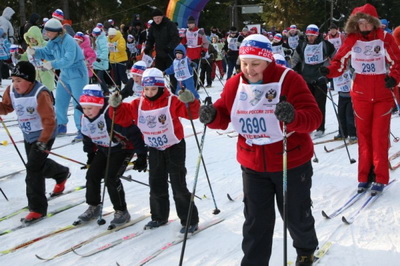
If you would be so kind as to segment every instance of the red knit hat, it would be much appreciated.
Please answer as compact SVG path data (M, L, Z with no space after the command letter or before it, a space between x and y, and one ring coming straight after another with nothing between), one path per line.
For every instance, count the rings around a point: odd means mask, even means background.
M362 5L364 6L354 8L351 14L352 15L354 15L358 13L364 13L372 16L378 18L378 14L375 7L373 5L369 4Z

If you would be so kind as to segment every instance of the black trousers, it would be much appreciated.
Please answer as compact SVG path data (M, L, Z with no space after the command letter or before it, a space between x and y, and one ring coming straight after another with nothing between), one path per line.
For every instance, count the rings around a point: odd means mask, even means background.
M320 125L317 130L320 131L325 131L325 117L326 109L327 89L327 85L325 84L321 85L307 83L308 86L315 99L322 114L322 121Z
M104 70L94 69L94 73L97 75L93 75L91 84L96 83L100 85L102 90L104 94L109 94L109 90L106 82L105 81L105 75L108 75L104 72L108 70Z
M242 248L244 256L240 265L247 266L262 266L269 265L269 261L271 254L275 221L275 199L282 217L283 209L283 176L282 172L276 172L270 173L262 172L258 172L242 167L244 198L244 211L245 221L243 227L243 237ZM312 201L310 197L311 179L313 172L311 161L298 167L288 170L287 175L287 223L289 232L293 240L293 245L296 249L298 255L308 255L314 252L318 244L317 238L314 226L314 219L311 212Z
M128 80L126 72L126 60L125 62L113 63L111 63L112 73L113 71L113 77L114 81L119 88L121 88L121 83L122 83L126 84Z
M70 168L61 165L49 158L47 153L40 151L35 148L35 143L30 143L24 142L27 159L26 167L27 169L27 174L25 179L26 185L26 192L29 210L46 215L48 206L45 188L45 178L52 178L58 183L62 182L67 176ZM50 151L55 139L51 139L47 144Z
M351 97L341 97L339 92L338 111L338 116L340 124L342 128L343 132L340 132L340 128L339 127L339 132L345 137L352 136L356 136L356 129L354 116L354 112L352 104Z
M170 55L169 55L166 57L161 57L156 55L155 62L155 67L162 71L164 71L168 68L170 67L173 62L172 56ZM169 76L169 77L171 85L171 90L173 94L175 94L177 86L177 81L174 74L170 75Z
M105 184L111 201L115 210L125 211L127 209L123 185L119 177L123 174L128 164L133 156L133 152L129 150L124 150L111 153L109 164L109 173L107 176ZM98 150L92 162L91 163L86 175L86 202L90 205L96 206L101 203L101 181L105 176L107 160L107 150Z
M169 202L168 183L168 175L170 180L177 212L183 226L186 225L187 220L191 194L187 188L186 179L186 175L187 171L185 166L186 146L183 138L181 142L170 147L163 151L152 148L149 149L149 164L150 172L149 176L150 194L150 205L152 220L163 221L168 220L170 206ZM199 220L197 207L194 204L190 224L191 225L197 224Z
M212 85L212 81L211 76L212 68L211 66L212 62L205 60L201 60L201 66L200 64L201 71L200 76L200 80L203 85L211 86ZM204 81L206 77L206 85L204 82Z

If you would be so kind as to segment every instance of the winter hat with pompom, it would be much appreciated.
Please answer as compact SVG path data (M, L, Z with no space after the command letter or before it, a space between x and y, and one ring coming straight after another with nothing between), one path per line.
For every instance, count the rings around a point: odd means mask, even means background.
M82 42L84 41L84 33L83 33L79 31L75 33L77 34L74 35L74 39L77 40L78 40Z
M103 106L104 104L104 98L102 90L99 84L87 84L83 89L82 95L80 97L79 101L82 106L88 105L97 106Z
M96 27L92 30L92 35L98 36L101 35L102 31L100 28Z
M241 44L239 50L239 57L240 59L245 58L249 58L265 60L265 61L272 62L273 58L272 47L270 40L266 37L260 34L252 34L244 39Z
M164 87L164 79L162 71L156 68L148 68L143 72L142 81L142 86L149 86L149 87L153 86L160 87Z

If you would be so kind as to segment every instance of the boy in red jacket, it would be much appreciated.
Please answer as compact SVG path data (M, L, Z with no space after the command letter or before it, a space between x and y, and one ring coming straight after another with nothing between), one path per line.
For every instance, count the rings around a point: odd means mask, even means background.
M124 111L119 109L120 115L129 116L134 120L144 136L144 140L149 149L149 174L151 221L145 227L145 229L151 229L164 225L168 222L169 210L168 179L168 175L170 180L177 213L182 225L181 233L185 233L185 227L188 217L188 213L191 195L187 188L186 181L186 175L187 171L185 167L186 147L183 128L179 118L194 119L198 118L198 115L200 103L189 90L180 90L179 94L179 98L172 94L166 89L162 71L156 68L149 68L144 71L142 79L143 93L141 97L132 101L130 110L126 109ZM199 220L197 208L194 206L189 226L188 232L192 233L197 230ZM114 101L114 93L109 101Z
M244 254L241 265L268 265L271 253L275 219L275 207L274 202L275 197L281 214L283 210L283 137L282 122L287 123L287 170L287 200L288 204L287 215L288 228L298 255L296 265L312 265L314 252L318 244L311 208L312 201L310 197L311 179L313 172L310 159L313 155L313 145L309 133L316 129L321 122L322 116L315 100L302 77L293 71L276 64L273 58L272 46L268 38L260 34L254 34L245 38L241 44L239 51L242 73L234 76L227 81L220 99L213 105L202 106L200 110L200 121L215 129L226 129L230 122L239 134L237 146L237 157L242 169L244 197L244 210L245 222L243 228L243 238L242 247ZM288 101L279 101L284 98Z

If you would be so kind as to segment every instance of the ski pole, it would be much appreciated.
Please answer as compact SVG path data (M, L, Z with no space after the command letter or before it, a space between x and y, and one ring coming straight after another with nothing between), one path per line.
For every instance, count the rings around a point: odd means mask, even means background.
M313 162L318 163L319 161L319 160L314 150L314 157Z
M331 91L329 89L329 94L332 99L333 107L338 123L339 127L339 131L344 137L343 130L342 125L341 125L336 108L336 107L333 100ZM343 139L344 143L347 153L349 160L351 164L355 163L356 161L355 159L351 158L346 141L343 137Z
M400 107L398 102L394 93L394 88L391 88L390 90L395 103L398 111L398 115L400 116Z
M287 221L288 217L287 200L287 127L285 122L283 122L283 165L282 163L283 171L283 187L282 185L283 191L283 243L283 249L284 259L283 266L287 266ZM282 101L286 101L286 97L282 95L281 100Z
M205 162L204 163L204 158L202 155L201 158L202 163L205 173L206 177L210 190L215 208L213 212L214 215L216 215L220 213L220 211L217 206L215 198L213 191L208 173ZM197 136L195 127L190 110L189 106L187 106L187 108L189 116L189 120L190 120L197 146L200 153L200 146L199 141ZM182 90L184 90L184 87L180 86L182 87ZM211 97L210 100L211 102Z
M8 202L9 200L3 190L0 188L0 190L3 195Z
M208 92L203 83L200 79L200 77L196 69L194 67L193 69L196 74L198 78L198 82L203 88L207 95L208 98L209 96Z
M398 142L400 139L399 137L397 137L390 131L391 136L393 137L393 141L396 142Z
M44 152L48 153L48 154L56 156L62 158L66 160L68 160L75 163L85 166L87 166L86 164L75 160L65 156L55 153L49 150L44 150Z
M17 152L25 167L26 169L26 164L16 144L8 129L8 128L5 124L2 118L0 116L0 120L3 126L6 131L6 132L14 146Z
M142 185L149 187L149 185L148 184L135 179L133 179L131 175L127 175L129 176L120 176L120 178L130 182L135 182ZM194 196L200 200L201 200L203 199L196 195ZM169 179L168 182L170 183Z
M194 202L194 197L196 189L199 172L202 156L203 149L204 145L207 126L205 125L201 140L201 141L199 149L199 154L197 162L194 181L193 190L191 194L190 202L189 207L185 230L181 252L179 265L182 266L183 262L184 255L187 238L188 232L188 228L189 228L192 215L193 208ZM211 97L207 97L204 102L208 105L211 104Z
M104 184L101 202L100 205L100 211L99 216L97 221L98 225L104 225L106 222L102 216L104 202L106 186L108 178L109 178L109 168L111 152L111 148L114 130L115 118L116 109L114 107L113 109L112 120L110 133L110 137L108 150L106 163L104 180Z
M61 84L67 92L72 98L76 103L79 107L80 105L80 104L78 100L74 97L72 93L67 87L65 84L56 73L53 69L52 71L56 77L59 83L60 82Z

